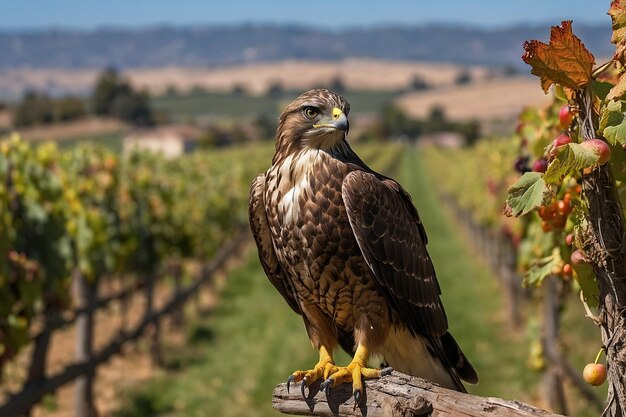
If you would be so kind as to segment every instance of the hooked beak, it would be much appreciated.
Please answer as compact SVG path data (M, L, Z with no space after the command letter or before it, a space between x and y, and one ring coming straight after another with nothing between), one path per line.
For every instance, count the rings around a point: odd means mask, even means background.
M349 127L349 123L347 117L344 112L340 109L335 107L333 110L332 120L325 122L313 125L314 128L330 128L348 132Z

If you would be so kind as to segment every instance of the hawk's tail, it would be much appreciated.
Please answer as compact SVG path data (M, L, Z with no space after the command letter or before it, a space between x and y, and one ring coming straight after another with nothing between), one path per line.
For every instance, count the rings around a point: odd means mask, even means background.
M384 361L396 371L423 378L449 389L466 392L460 378L472 383L477 382L478 378L474 369L458 347L452 336L447 333L441 337L424 336L412 334L408 329L392 328L384 347Z
M479 380L478 374L460 348L455 340L449 332L446 332L440 339L447 359L452 367L453 367L460 378L465 381L472 384L477 384Z

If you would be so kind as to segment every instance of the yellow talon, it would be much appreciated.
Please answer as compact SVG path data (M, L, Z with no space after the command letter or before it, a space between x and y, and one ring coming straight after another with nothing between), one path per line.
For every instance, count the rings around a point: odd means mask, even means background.
M383 371L366 367L369 354L368 350L364 346L359 345L351 362L345 367L338 367L336 372L332 373L324 382L320 388L328 392L328 388L333 388L347 382L352 382L353 388L353 392L355 399L355 406L359 402L362 397L363 387L363 379L369 379L378 378L390 372L390 368Z
M325 347L322 346L319 350L319 362L310 370L298 370L292 373L292 375L288 378L287 387L288 391L291 382L298 382L302 381L303 384L301 388L304 394L304 386L309 386L314 382L321 378L327 379L331 375L336 372L338 368L335 365L332 356Z

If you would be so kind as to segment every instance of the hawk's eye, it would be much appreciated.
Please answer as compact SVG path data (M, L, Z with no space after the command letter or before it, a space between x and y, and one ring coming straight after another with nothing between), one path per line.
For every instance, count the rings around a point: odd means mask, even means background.
M303 114L309 119L313 119L318 116L319 112L320 111L316 108L311 106L308 106L303 109Z

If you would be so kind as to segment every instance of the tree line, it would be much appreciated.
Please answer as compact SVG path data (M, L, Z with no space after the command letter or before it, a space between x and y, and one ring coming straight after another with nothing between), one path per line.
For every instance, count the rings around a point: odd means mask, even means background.
M153 124L154 120L153 112L150 106L148 93L141 91L136 91L127 80L122 77L116 69L108 68L99 75L91 95L85 98L77 96L67 96L56 98L44 93L33 91L27 92L15 108L14 125L20 127L39 125L81 119L88 115L107 116L114 117L132 124L142 126Z

